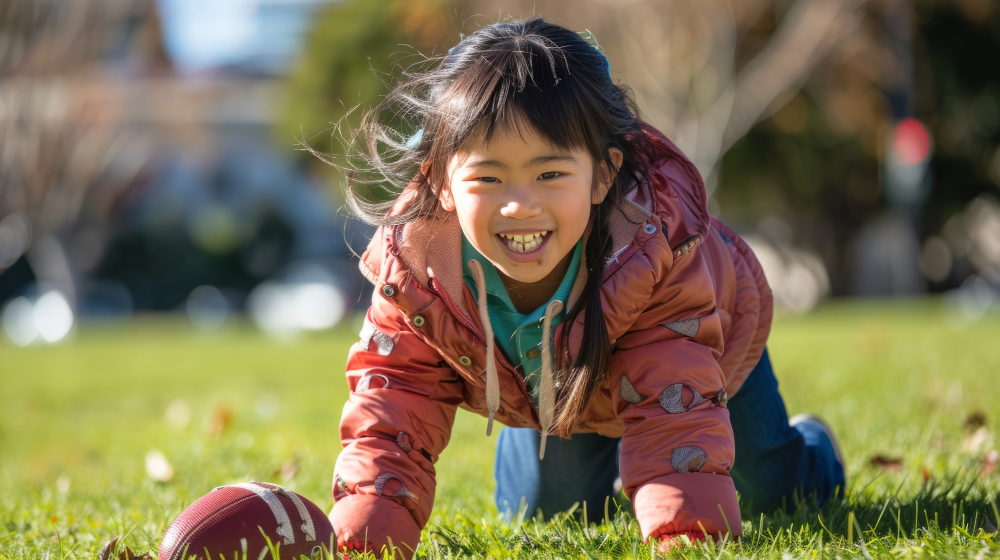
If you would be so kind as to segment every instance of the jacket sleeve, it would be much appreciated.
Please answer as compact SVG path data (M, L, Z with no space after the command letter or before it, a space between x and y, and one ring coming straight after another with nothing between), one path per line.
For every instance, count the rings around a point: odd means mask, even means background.
M416 335L398 309L391 303L376 295L367 313L360 341L349 350L346 375L351 392L340 423L340 439L344 447L336 462L333 491L335 503L330 515L340 549L378 551L390 541L409 557L418 544L421 530L430 515L435 493L435 461L448 443L457 406L463 401L460 378L442 359L438 352Z
M735 538L742 531L735 487L729 473L734 461L734 441L726 403L724 374L717 363L722 351L722 333L711 280L703 255L697 249L680 256L654 286L653 305L643 311L636 325L616 342L619 351L613 354L611 371L621 375L612 381L612 398L624 426L620 455L620 469L624 490L633 503L644 539L705 533L716 539L731 531Z

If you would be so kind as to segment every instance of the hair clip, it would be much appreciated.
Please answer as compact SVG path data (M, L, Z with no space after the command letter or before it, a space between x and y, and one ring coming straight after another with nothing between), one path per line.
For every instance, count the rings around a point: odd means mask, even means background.
M408 149L414 149L419 146L423 136L424 129L420 128L411 136L406 140L405 147Z
M589 29L586 29L582 32L578 32L578 35L597 51L604 55L604 65L610 78L611 75L610 63L603 49L599 44L595 36Z
M585 28L584 32L578 32L578 35L590 44L594 48L603 54L604 53L603 48L599 44L594 35L590 30Z

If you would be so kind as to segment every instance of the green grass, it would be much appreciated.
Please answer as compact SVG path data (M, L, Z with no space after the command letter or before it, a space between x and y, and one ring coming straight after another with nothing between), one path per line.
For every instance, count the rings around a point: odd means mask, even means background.
M0 558L93 558L104 543L118 535L136 553L155 552L165 528L182 509L217 485L265 479L286 485L328 510L332 503L330 478L339 447L337 426L347 391L342 368L358 324L285 344L272 342L241 324L213 336L198 335L177 318L145 318L124 326L87 326L67 345L21 349L0 344ZM995 436L1000 416L1000 316L963 324L938 301L915 303L854 302L829 305L806 317L778 319L768 345L790 414L809 410L826 418L838 433L847 460L848 498L821 510L803 503L795 514L744 519L741 542L681 549L667 555L687 558L1000 557L1000 537L982 530L987 520L998 526L1000 472L982 475L985 455L999 446ZM419 551L429 558L491 557L542 558L655 558L642 542L634 519L610 506L608 520L587 520L564 514L548 522L503 523L492 504L494 438L485 438L485 419L460 411L451 444L438 462L439 482L434 512ZM154 482L145 475L144 457L154 448L169 458L177 474L167 483ZM166 410L177 401L191 409L187 425L169 424ZM885 471L869 462L875 456L902 460L900 469ZM964 424L974 412L986 416L986 429L976 434ZM212 417L231 417L221 434L211 433ZM288 466L298 461L293 477Z

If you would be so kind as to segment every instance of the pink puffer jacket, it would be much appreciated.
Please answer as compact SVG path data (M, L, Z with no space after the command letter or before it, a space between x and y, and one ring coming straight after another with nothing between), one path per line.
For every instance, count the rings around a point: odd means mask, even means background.
M736 393L763 353L772 318L772 297L761 268L747 244L727 226L707 213L704 184L694 165L662 134L647 126L662 155L653 174L654 200L634 189L611 226L615 250L606 266L601 293L607 330L616 347L607 379L590 403L578 431L621 437L620 470L625 492L631 498L644 538L681 534L739 535L741 526L735 488L729 474L734 462L734 442L725 401ZM405 550L415 548L432 509L435 492L435 461L448 442L457 406L486 415L486 329L473 296L462 279L461 232L456 216L442 212L438 217L379 229L362 257L361 270L376 288L360 339L350 350L346 373L351 392L339 427L343 450L334 469L335 505L330 516L342 548L377 550L389 541ZM499 398L496 419L508 426L541 428L521 374L494 348ZM562 341L562 329L571 328L568 348L556 347L557 369L577 354L583 329L581 313L575 322L557 327L554 340ZM586 266L583 262L566 308L579 298L585 280Z

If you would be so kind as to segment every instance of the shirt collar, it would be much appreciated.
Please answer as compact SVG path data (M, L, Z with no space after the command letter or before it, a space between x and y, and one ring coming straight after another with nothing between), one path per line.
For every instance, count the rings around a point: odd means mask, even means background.
M483 269L486 283L488 307L499 307L502 311L524 317L521 326L538 322L542 317L548 302L529 314L523 315L516 310L494 265L472 246L463 233L462 238L462 251L463 271L464 275L469 281L470 286L474 286L471 273L467 264L470 259L474 258L479 261ZM549 301L558 300L566 303L577 275L581 258L583 242L581 237L573 250L573 255L566 273L557 289Z

